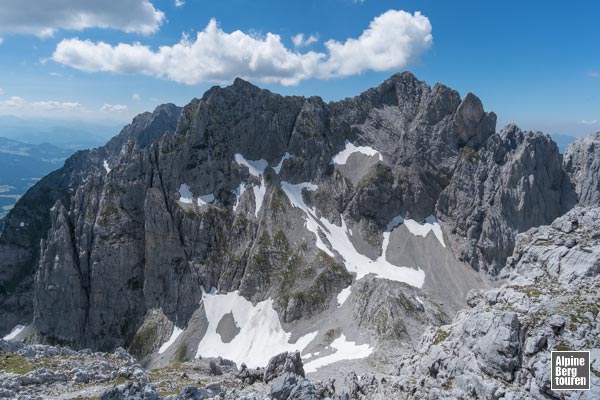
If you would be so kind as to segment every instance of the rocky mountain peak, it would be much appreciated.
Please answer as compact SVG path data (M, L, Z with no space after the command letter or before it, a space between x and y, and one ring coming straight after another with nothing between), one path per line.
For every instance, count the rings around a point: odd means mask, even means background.
M362 344L363 354L386 350L393 341L414 347L414 338L428 324L440 325L464 305L467 291L486 287L486 279L500 274L515 245L515 235L558 218L575 204L574 190L558 149L548 136L509 126L495 133L496 118L473 93L461 98L458 92L439 83L433 87L404 72L355 97L327 103L316 97L281 96L239 79L226 88L214 87L182 108L167 104L137 117L104 147L78 154L56 174L41 181L12 211L0 242L9 256L0 261L0 281L8 294L0 305L2 330L17 322L32 324L41 341L107 350L123 345L148 362L162 362L177 351L190 358L212 351L225 340L242 341L232 359L261 363L266 355L252 352L252 327L267 324L279 349L291 352L294 343L301 343L306 354L323 351L322 343ZM32 241L20 243L19 217L29 214L39 224L28 232ZM175 343L167 353L160 351L169 342Z
M600 132L596 132L584 138L580 138L567 147L564 156L564 167L571 177L577 194L579 203L583 205L598 205L600 202L600 158L599 154L600 144Z
M134 141L137 145L143 148L157 142L166 131L174 132L176 128L177 124L182 108L170 103L160 105L152 112L146 112L138 115L133 119L132 123L124 127L120 133L108 142L105 148L107 156L117 153L124 144L130 140Z

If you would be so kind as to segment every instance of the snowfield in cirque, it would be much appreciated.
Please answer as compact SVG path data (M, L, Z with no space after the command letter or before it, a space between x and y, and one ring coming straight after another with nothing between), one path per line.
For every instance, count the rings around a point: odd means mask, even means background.
M232 360L238 364L245 363L250 367L262 367L266 366L270 358L285 351L302 351L316 336L318 332L312 332L301 337L294 343L290 343L291 333L285 332L273 307L273 299L268 299L254 305L243 297L236 291L225 294L219 294L214 291L203 295L204 306L208 322L207 332L199 343L196 357L221 357ZM239 330L230 342L225 343L217 328L224 316L230 312L233 316L235 327Z

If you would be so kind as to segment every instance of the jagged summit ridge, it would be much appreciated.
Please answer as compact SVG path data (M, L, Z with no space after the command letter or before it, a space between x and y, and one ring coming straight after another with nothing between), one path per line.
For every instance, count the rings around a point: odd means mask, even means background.
M378 354L401 351L392 341L414 347L414 339L428 325L449 322L448 317L464 306L467 292L487 285L474 268L496 274L514 248L514 234L551 221L574 205L573 189L555 145L547 136L510 127L495 133L496 115L485 111L479 99L470 93L462 99L456 91L439 84L432 87L405 72L356 97L326 104L320 98L284 97L239 80L227 88L213 88L181 109L169 104L137 118L104 148L79 154L60 171L63 181L45 180L10 213L0 241L14 256L0 262L9 301L2 306L7 331L17 322L32 324L41 341L107 350L124 345L141 358L160 363L180 349L193 358L209 327L220 326L214 337L227 337L250 351L257 343L240 339L232 326L245 329L240 313L215 322L209 315L230 315L216 306L214 314L206 306L233 300L270 324L287 347L300 337L313 339L303 347L303 357L324 351L319 343L330 343L341 355L343 347L356 346L355 354ZM42 240L39 263L33 252L22 258L18 218L34 210L32 215L47 224L29 234L32 240ZM47 208L25 208L25 204L45 187L55 192L43 201ZM388 268L395 273L363 276L364 267ZM21 273L17 286L7 284L16 270ZM157 352L178 331L169 351ZM419 280L409 280L401 270L418 274ZM21 302L29 306L18 310L14 302ZM257 303L270 317L259 313Z

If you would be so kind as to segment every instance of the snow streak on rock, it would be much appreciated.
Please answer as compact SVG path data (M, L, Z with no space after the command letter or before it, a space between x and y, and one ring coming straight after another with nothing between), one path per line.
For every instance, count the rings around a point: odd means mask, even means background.
M356 274L358 280L370 273L374 273L377 277L406 283L416 287L422 287L425 277L424 270L394 265L387 261L386 255L391 232L403 220L397 216L388 226L388 230L383 235L383 243L381 256L374 260L358 252L350 240L350 234L342 215L341 220L342 225L338 226L330 222L325 218L317 218L315 210L306 205L302 197L302 189L316 190L317 186L310 183L291 184L287 182L282 182L282 188L294 206L301 209L306 215L306 228L315 234L317 247L333 257L335 251L343 258L347 270ZM331 249L320 239L319 231L323 234L331 245Z
M173 331L171 336L159 349L158 353L161 354L167 350L170 346L174 344L177 339L183 332L184 331L176 326L174 326Z
M278 165L272 168L277 174L279 174L283 165L283 162L292 158L292 157L287 151L282 157Z
M351 293L351 286L348 286L348 287L341 290L337 297L338 307L341 307L345 302L350 295Z
M11 332L4 336L2 339L7 341L12 340L18 336L25 328L27 326L22 325L18 324L20 325L16 325L11 331Z

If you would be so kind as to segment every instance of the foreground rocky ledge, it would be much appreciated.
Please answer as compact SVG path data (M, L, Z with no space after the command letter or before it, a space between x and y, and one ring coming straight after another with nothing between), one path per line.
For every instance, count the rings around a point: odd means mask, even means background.
M233 362L222 359L197 359L192 362L176 363L162 369L144 370L130 354L119 348L113 353L94 353L88 350L74 351L68 348L40 345L28 345L0 340L0 398L33 399L80 399L89 398L107 400L140 399L151 400L167 399L174 400L194 400L214 398L221 399L304 399L351 398L353 393L342 393L336 396L335 381L312 382L305 378L303 366L299 353L283 353L272 358L266 368L250 369L242 364L239 369Z
M598 399L600 393L600 207L577 207L547 226L532 229L518 236L515 252L508 261L502 276L504 283L496 289L470 292L467 301L471 308L458 313L451 324L431 329L422 336L418 350L399 359L396 373L389 375L364 375L359 371L349 374L343 382L313 382L306 378L299 353L283 353L271 359L267 368L254 370L222 359L200 359L149 371L142 368L132 356L120 348L111 354L72 350L65 348L0 341L0 397L27 399L72 399L76 398L133 399L378 399ZM551 350L591 350L591 390L554 392L550 387L550 354Z

